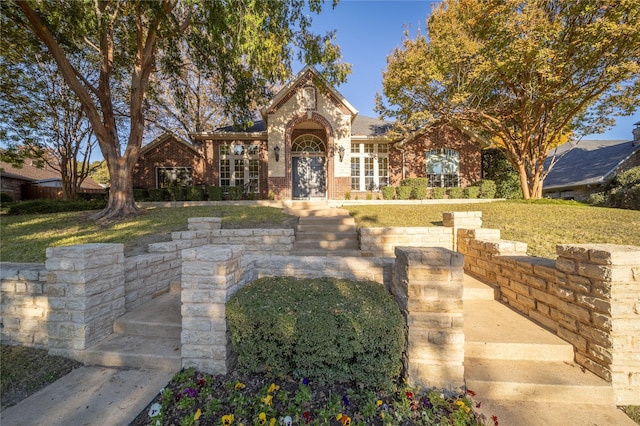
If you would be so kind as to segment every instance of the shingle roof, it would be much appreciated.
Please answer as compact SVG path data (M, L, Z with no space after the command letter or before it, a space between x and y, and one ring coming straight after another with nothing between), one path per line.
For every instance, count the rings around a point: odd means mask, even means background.
M391 128L392 124L375 118L357 115L352 123L351 130L351 136L377 137L382 136ZM266 131L266 125L264 121L260 120L254 123L251 127L243 129L239 129L233 126L229 126L217 129L216 132L245 132L249 133Z
M553 167L544 181L544 190L587 185L597 185L605 182L620 164L640 148L640 144L631 141L611 140L583 140L576 144L567 143L559 147L556 156L564 154ZM545 168L549 165L550 156L545 163Z
M42 168L32 165L29 159L27 159L21 168L13 166L11 163L0 161L0 174L5 177L22 180L33 183L52 181L60 181L61 179L60 173L52 169L46 165ZM104 189L91 178L86 178L80 186L85 189Z
M351 130L351 136L367 136L371 137L378 136L382 136L388 132L392 125L391 123L375 118L357 115L352 123Z

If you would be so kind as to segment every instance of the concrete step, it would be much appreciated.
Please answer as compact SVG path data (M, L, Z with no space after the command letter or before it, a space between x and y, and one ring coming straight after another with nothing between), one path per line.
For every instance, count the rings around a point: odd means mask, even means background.
M592 404L615 406L615 397L612 386L607 382L582 368L574 363L562 362L507 360L501 359L495 360L465 357L465 376L467 388L473 390L480 400L508 400L544 402L552 403L561 401L566 404L581 403L588 401Z
M114 323L114 332L116 333L149 337L155 336L159 337L180 338L182 326L180 294L179 292L170 292L161 295L155 298L150 302L137 308L117 319Z
M177 371L181 369L181 343L180 339L153 336L149 337L129 335L114 333L92 347L84 350L84 363L88 365L97 365L110 367L143 368Z
M573 362L574 358L573 346L542 327L537 325L508 307L496 301L486 300L465 300L463 304L464 316L465 348L465 357L510 360L540 360L566 362Z
M487 284L482 282L475 278L465 274L463 280L464 291L463 292L463 301L472 300L499 300L499 290Z

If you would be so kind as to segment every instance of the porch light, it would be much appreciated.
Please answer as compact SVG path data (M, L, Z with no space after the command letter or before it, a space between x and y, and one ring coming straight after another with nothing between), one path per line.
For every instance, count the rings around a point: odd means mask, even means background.
M278 162L279 160L279 156L280 148L277 144L273 149L275 154L275 161Z
M344 157L345 151L345 150L344 146L340 145L338 149L338 153L340 162L342 162Z

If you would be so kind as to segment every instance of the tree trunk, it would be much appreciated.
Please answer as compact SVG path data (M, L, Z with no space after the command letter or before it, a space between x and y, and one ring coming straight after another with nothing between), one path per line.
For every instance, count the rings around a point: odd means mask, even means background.
M524 199L531 199L531 192L530 192L528 176L525 165L522 163L520 163L515 166L519 175L520 183L523 196Z
M110 185L109 196L106 208L92 217L100 224L108 224L119 220L127 216L138 214L142 211L135 203L133 192L133 184L132 179L135 162L129 161L124 157L120 157L107 160L110 176Z

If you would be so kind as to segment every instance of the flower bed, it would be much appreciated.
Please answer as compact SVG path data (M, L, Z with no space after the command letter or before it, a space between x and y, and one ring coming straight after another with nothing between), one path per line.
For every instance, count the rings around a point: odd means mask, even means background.
M473 425L484 424L473 410L472 391L467 394L447 393L435 390L425 391L405 387L392 394L369 391L353 386L339 385L329 386L317 384L306 380L281 379L275 380L266 376L233 374L213 376L199 373L193 370L184 370L176 375L147 408L132 422L130 426L149 425L269 425L324 425L347 426L354 425ZM490 424L497 425L497 419L493 418Z

